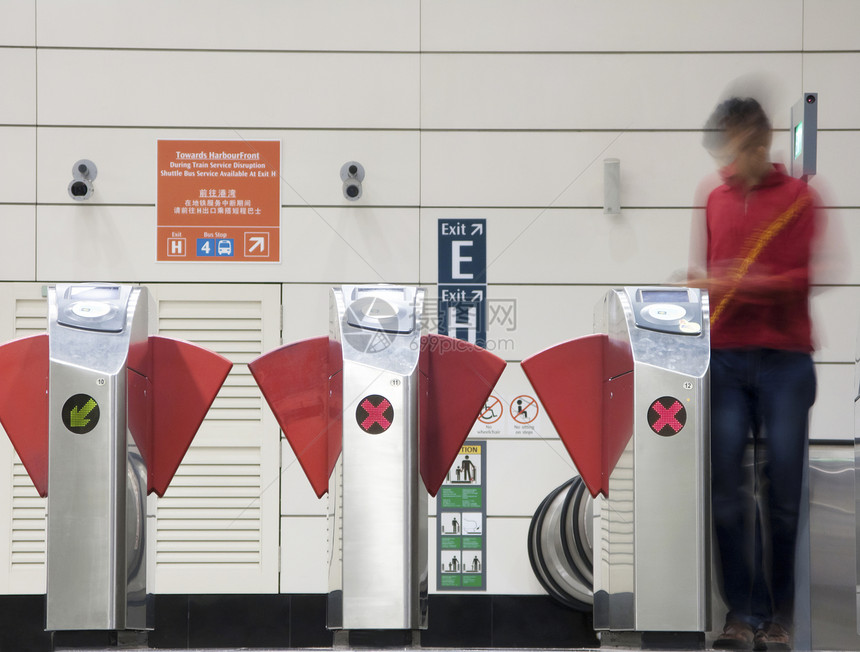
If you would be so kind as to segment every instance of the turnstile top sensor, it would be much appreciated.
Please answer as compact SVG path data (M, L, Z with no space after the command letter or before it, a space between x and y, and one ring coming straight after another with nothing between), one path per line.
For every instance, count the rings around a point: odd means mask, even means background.
M696 296L691 296L691 289L662 288L638 288L631 298L636 327L670 334L697 335L702 332L702 315L701 306Z
M411 334L415 328L415 292L407 292L405 288L396 287L368 288L356 287L351 294L351 301L346 308L347 324L354 328L396 334Z
M57 299L58 312L57 323L64 326L79 329L102 332L121 333L125 325L125 314L130 294L130 287L94 284L90 285L58 286Z

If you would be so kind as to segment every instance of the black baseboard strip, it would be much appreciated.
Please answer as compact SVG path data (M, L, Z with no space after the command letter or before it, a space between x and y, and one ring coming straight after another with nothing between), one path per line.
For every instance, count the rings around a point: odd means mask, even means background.
M295 648L333 648L333 635L326 627L326 596L321 594L280 594L272 595L155 595L155 629L148 633L147 642L151 649L248 648L288 649ZM429 628L420 633L421 646L428 648L593 648L600 646L592 628L591 615L570 610L546 596L438 594L429 596ZM58 648L103 648L117 646L117 633L100 631L45 632L45 596L0 596L0 652L51 652ZM411 640L411 632L349 631L349 644L354 647L402 647Z

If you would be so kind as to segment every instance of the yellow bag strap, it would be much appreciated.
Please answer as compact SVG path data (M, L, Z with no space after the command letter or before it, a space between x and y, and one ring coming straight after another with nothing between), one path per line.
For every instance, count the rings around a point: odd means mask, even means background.
M762 231L755 231L748 237L744 247L747 253L730 275L734 283L730 289L723 297L711 314L710 323L714 324L724 312L729 302L733 299L739 288L740 282L748 272L750 267L769 243L796 217L812 202L809 194L805 194L795 200L793 204Z

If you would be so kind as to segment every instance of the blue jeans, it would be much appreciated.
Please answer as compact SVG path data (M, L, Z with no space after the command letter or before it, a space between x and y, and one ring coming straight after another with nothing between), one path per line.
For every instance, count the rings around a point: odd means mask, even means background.
M721 567L724 596L729 608L727 621L744 621L755 628L770 620L791 629L793 619L795 550L804 463L808 438L808 413L815 399L816 379L811 355L801 352L755 349L747 350L712 350L711 357L711 452L713 517ZM765 446L764 491L757 499L764 509L759 514L744 490L746 475L743 457L750 434L757 446Z

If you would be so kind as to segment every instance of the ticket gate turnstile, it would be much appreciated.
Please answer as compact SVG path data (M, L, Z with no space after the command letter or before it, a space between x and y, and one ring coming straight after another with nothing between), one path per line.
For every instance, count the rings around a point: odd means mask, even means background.
M285 345L250 362L249 367L318 497L329 493L329 583L327 627L336 630L417 630L427 627L427 493L435 496L506 362L469 343L438 335L421 335L423 288L383 285L361 286L346 285L331 289L330 335Z
M50 631L90 627L94 629L145 629L149 627L146 585L146 467L133 437L129 437L124 397L127 392L126 361L129 351L147 342L151 326L148 292L134 291L131 286L63 286L49 290L48 334L50 343L48 516L47 523L47 595L46 626Z
M330 554L327 623L330 628L355 629L417 629L427 627L427 494L419 479L418 412L418 361L420 346L420 319L424 293L416 288L380 289L345 288L331 292L331 316L337 326L331 336L341 344L343 408L341 451L334 468L329 500L329 538Z
M608 292L595 311L595 334L554 346L523 361L522 365L593 497L594 501L593 601L595 629L622 632L704 632L710 629L709 484L709 327L707 295L694 288L628 287Z
M145 287L110 284L61 284L48 288L48 334L19 339L0 346L0 419L40 495L47 498L47 569L46 630L143 630L152 628L151 596L147 588L147 493L163 494L233 364L221 356L191 344L154 335L156 320L154 303Z

